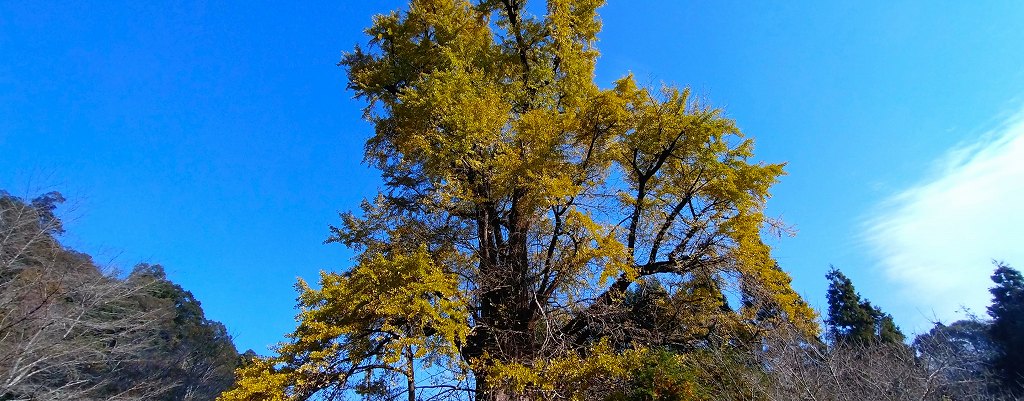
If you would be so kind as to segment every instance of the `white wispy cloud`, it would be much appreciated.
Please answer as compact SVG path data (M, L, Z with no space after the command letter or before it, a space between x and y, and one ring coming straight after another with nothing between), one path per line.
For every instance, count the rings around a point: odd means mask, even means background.
M934 317L946 320L956 319L962 306L981 316L990 300L989 290L993 259L1004 260L1019 269L1024 268L1024 109L994 130L983 135L975 142L958 146L939 161L934 175L876 206L865 222L865 239L894 292L890 296L902 313L915 314L903 318L919 330L926 319Z

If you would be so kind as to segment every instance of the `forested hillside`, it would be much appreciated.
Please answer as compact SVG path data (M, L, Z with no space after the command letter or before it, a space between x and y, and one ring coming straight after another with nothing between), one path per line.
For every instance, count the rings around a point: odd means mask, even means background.
M627 288L619 300L621 308L602 316L590 350L579 349L562 356L505 371L505 388L541 399L579 399L592 396L610 400L884 400L1009 400L1020 394L1022 371L1020 324L1024 308L1024 281L1019 272L1002 263L996 265L990 320L977 318L941 324L909 341L888 315L858 293L851 280L835 267L829 272L828 307L819 336L782 324L730 338L718 319L700 325L701 319L735 313L715 280L684 286L647 279ZM99 268L89 256L63 247L58 240L64 228L54 211L64 198L53 192L27 201L4 193L0 197L0 256L0 313L0 370L3 400L213 400L235 383L236 387L220 399L370 399L425 399L433 397L474 398L471 391L436 381L439 376L401 386L393 380L362 381L345 388L346 377L320 367L290 366L251 354L239 357L223 324L205 319L201 306L190 293L167 279L160 265L139 264L126 277ZM430 374L437 360L424 359L410 370L392 370L395 375ZM380 313L396 305L374 297L362 313ZM319 383L320 389L301 395L293 392L295 383ZM361 316L353 311L336 310L323 318L346 320ZM423 291L441 291L436 283L426 282ZM390 285L413 285L416 280L400 279ZM298 335L284 350L306 342ZM363 364L366 370L385 369L387 365ZM398 297L400 305L417 300Z
M87 255L65 247L59 241L64 228L55 210L64 199L59 193L49 193L27 201L0 191L0 400L212 400L233 381L232 371L240 358L225 327L220 323L206 319L199 302L187 291L167 279L161 266L141 264L126 276L101 268Z

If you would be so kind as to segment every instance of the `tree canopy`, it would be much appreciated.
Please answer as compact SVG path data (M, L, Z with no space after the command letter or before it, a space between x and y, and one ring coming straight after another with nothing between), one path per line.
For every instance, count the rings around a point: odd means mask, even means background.
M363 113L375 130L366 144L365 161L382 171L384 190L364 202L361 213L346 213L328 241L342 243L360 252L350 270L322 274L316 289L300 281L298 328L273 356L255 361L239 371L239 384L221 399L306 399L316 394L329 399L352 393L413 399L421 394L488 399L548 390L573 399L614 374L611 363L633 354L614 351L607 339L630 288L643 280L659 281L676 299L686 299L684 331L713 332L727 346L783 323L814 332L814 313L790 287L790 277L778 268L761 236L766 224L764 205L784 165L753 162L753 144L723 112L699 100L686 88L644 89L629 74L605 90L594 83L599 0L550 0L541 15L532 15L522 0L413 0L404 10L376 16L367 32L370 44L347 53L339 64L348 71L348 87L368 103ZM559 375L536 374L557 367Z
M826 276L830 283L827 293L828 307L828 314L826 322L830 339L834 341L867 343L880 342L896 344L901 343L905 340L905 336L895 324L891 316L861 297L856 291L850 279L840 271L833 267Z
M990 335L996 347L996 354L993 362L994 368L1007 387L1019 394L1024 393L1024 276L1018 271L1003 263L997 263L995 271L991 277L995 285L990 291L993 297L992 303L988 308L988 312L992 319L990 327Z
M205 318L199 303L191 294L167 279L159 265L140 265L126 278L98 266L89 255L64 247L59 240L64 226L55 211L64 198L58 193L52 192L28 201L0 190L0 400L182 400L191 401L212 400L231 384L238 355L223 325Z

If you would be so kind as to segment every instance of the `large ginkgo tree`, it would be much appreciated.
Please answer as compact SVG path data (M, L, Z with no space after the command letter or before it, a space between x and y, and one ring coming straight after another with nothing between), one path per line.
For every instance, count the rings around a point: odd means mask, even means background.
M366 102L365 117L375 129L365 148L365 161L382 171L383 191L364 202L361 212L346 214L329 239L358 251L348 271L323 273L317 286L300 282L298 327L271 357L251 359L239 372L235 388L221 396L223 400L386 399L579 399L610 395L657 349L684 355L706 349L756 344L762 335L783 326L814 334L814 313L790 287L790 277L777 266L762 238L769 226L763 210L771 187L783 173L783 165L752 162L752 143L723 112L696 100L687 89L641 87L628 75L604 90L594 83L600 0L552 0L527 7L522 0L413 0L406 9L376 16L367 32L369 43L346 54L340 64L347 70L350 90Z

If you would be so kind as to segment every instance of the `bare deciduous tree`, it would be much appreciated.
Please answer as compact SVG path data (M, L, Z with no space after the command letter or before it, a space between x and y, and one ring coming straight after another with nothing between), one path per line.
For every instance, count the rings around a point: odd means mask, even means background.
M153 343L151 331L167 311L137 308L138 296L147 290L149 282L119 280L110 272L104 272L95 266L89 256L66 249L55 239L62 231L61 222L52 214L56 204L64 200L58 193L51 193L28 202L0 191L0 399L9 400L143 400L165 391L174 385L157 376L149 380L116 380L120 371L130 369Z
M766 398L772 400L840 401L845 400L997 400L1012 399L998 392L984 376L963 374L963 369L982 363L978 356L950 348L955 342L933 341L927 350L900 343L835 342L830 344L781 332L769 340L760 352L761 364L765 368L767 381L763 386Z

